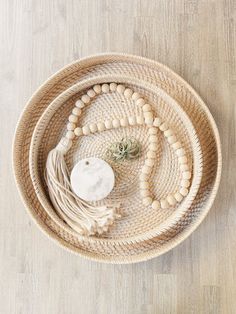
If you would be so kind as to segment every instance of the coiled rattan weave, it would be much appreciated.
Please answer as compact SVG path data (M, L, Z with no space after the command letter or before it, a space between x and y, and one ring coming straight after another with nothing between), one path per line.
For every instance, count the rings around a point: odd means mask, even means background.
M17 182L24 201L34 219L49 236L55 239L64 246L84 256L101 261L120 263L133 262L143 260L159 255L179 243L191 233L205 216L213 201L218 187L221 168L221 159L219 137L215 124L208 110L200 98L186 83L166 67L150 60L138 57L117 54L94 56L74 63L59 72L42 86L29 102L19 122L14 143L14 166ZM155 104L155 110L176 128L183 141L188 153L194 160L194 174L192 188L188 198L177 208L163 212L159 211L155 213L143 208L138 198L136 181L142 158L132 164L113 165L118 176L118 185L110 198L117 199L123 195L124 209L124 217L117 222L105 238L88 238L79 236L70 231L67 226L55 216L47 214L54 211L45 202L47 195L42 176L46 156L48 151L56 144L65 128L66 120L73 103L81 91L75 89L75 84L82 86L81 90L102 79L106 81L118 80L142 93ZM81 157L90 156L102 156L104 152L104 143L114 140L127 133L139 138L145 147L146 140L145 127L135 127L125 130L118 130L94 136L82 138L68 156L67 160L70 165ZM153 184L153 191L160 196L173 188L178 183L179 177L176 162L172 153L165 141L161 141ZM97 121L107 115L122 115L136 109L127 103L119 96L106 95L95 101L83 117L83 123ZM178 103L177 107L168 105L158 94L155 87L163 90ZM55 98L63 100L61 94L67 92L72 94L55 108ZM125 174L128 165L131 175L126 178ZM30 166L29 161L30 141L31 145ZM191 122L193 127L191 132Z

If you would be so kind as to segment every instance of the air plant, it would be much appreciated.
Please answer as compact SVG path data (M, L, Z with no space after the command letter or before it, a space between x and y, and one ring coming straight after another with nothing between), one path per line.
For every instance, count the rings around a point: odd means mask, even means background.
M141 154L141 145L136 139L132 138L122 138L121 141L113 143L107 148L106 153L106 157L111 160L115 162L120 162L126 160L132 160L138 158Z

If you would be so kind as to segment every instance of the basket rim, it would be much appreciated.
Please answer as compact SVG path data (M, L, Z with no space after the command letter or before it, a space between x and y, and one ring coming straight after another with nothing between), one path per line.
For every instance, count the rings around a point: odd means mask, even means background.
M202 172L202 153L200 143L191 120L179 104L170 97L172 96L166 95L173 101L174 105L170 105L167 103L178 115L180 120L184 121L184 123L188 136L191 140L191 146L193 153L193 177L191 187L189 192L185 199L165 221L161 223L156 227L147 232L125 238L107 238L87 237L80 235L72 230L70 227L65 226L59 217L57 217L55 222L66 231L81 240L86 240L90 242L102 244L103 243L110 243L126 245L143 241L148 240L154 237L159 236L175 225L183 214L188 210L197 194L201 182ZM129 77L115 75L111 77L110 75L105 75L81 81L73 85L55 98L43 112L36 125L31 139L29 161L29 166L31 178L39 201L51 218L54 219L46 207L50 206L46 200L44 189L35 183L39 181L39 172L37 168L37 155L45 124L45 118L47 123L56 112L62 104L75 94L84 89L90 88L92 85L97 84L114 81L125 84L133 84L144 88L157 94L158 90L164 93L164 91L150 83L142 82L142 80Z
M36 90L27 103L21 114L15 129L12 152L12 159L13 173L20 196L27 211L33 220L48 237L64 248L69 250L76 254L90 259L95 261L119 264L139 262L158 256L169 250L187 238L200 224L202 222L209 211L212 205L219 187L222 168L222 158L220 136L215 122L209 110L204 102L194 89L181 77L165 65L153 60L139 56L123 53L108 52L89 56L75 61L64 67L50 77ZM56 234L38 218L36 213L34 212L32 204L28 202L23 190L20 184L21 180L20 173L17 166L17 156L21 149L18 139L20 135L25 113L34 105L32 104L38 96L40 98L41 93L48 89L51 81L59 80L61 76L75 66L81 66L81 63L97 59L101 61L108 59L106 58L142 63L155 67L162 67L165 71L170 73L173 77L185 86L197 100L199 106L204 110L212 129L216 144L217 160L217 164L216 175L213 184L211 193L203 207L203 209L197 218L177 236L169 241L169 246L161 251L156 250L152 250L152 254L138 254L123 258L114 258L92 256L88 252L70 245Z

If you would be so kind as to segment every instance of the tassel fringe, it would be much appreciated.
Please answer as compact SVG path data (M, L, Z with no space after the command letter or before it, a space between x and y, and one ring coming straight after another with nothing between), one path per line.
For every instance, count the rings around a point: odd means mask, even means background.
M82 200L73 193L72 190L69 178L69 172L64 157L72 145L72 141L64 137L63 137L56 147L51 151L49 153L47 159L45 173L45 178L48 188L50 198L58 215L73 229L77 232L83 235L90 235L101 234L108 231L109 228L113 223L115 219L120 217L118 211L121 204L114 204L102 206L94 206Z

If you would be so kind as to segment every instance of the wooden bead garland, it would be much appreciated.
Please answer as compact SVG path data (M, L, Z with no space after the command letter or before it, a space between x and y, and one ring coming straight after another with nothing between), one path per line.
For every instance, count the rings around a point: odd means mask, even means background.
M141 171L143 175L150 175L155 164L156 153L158 149L158 145L157 128L164 133L165 136L177 155L180 166L180 170L182 171L182 179L180 183L180 191L169 195L164 199L156 203L157 200L153 200L153 208L157 208L158 203L161 208L165 209L175 205L177 202L181 202L183 198L182 196L186 196L187 191L186 191L190 184L191 173L187 164L187 159L185 151L174 133L172 129L170 129L167 123L163 121L158 117L154 118L151 105L145 102L145 100L138 94L120 84L111 83L110 86L113 92L117 90L119 93L123 93L126 98L128 99L132 98L138 106L142 106L143 116L135 117L136 116L124 117L120 119L115 119L111 122L106 120L104 124L106 129L117 128L121 126L126 127L130 125L133 126L137 124L146 124L149 128L148 135L149 133L149 143L147 155L147 158ZM150 202L151 194L149 186L147 181L144 181L143 176L140 176L140 184L141 194L143 197L143 204L145 205ZM103 92L107 92L108 86L103 84L101 88ZM87 127L83 133L79 132L80 135L87 135ZM142 190L145 185L145 192Z
M144 98L138 93L129 88L127 88L123 85L112 82L94 86L76 102L71 114L68 119L66 138L62 139L56 148L58 150L59 145L66 145L60 148L64 155L71 148L71 140L82 135L88 135L92 133L101 132L115 128L123 127L146 124L148 128L149 141L148 150L145 161L140 174L140 193L143 199L143 205L147 206L151 205L154 210L161 208L166 209L182 201L184 197L188 194L188 189L190 185L191 173L188 164L188 160L184 149L171 128L169 128L168 124L159 117L154 117L151 105L145 102ZM180 187L178 191L168 195L164 198L160 200L153 199L150 191L149 178L155 164L158 147L158 128L163 134L174 151L178 159L182 180L181 178ZM137 116L133 116L117 118L79 127L75 127L82 112L83 108L90 103L93 98L101 93L107 93L109 92L117 92L124 95L124 97L135 102L136 105L142 108L143 115ZM94 220L90 226L82 224L83 220L78 220L81 224L80 233L85 233L90 235L107 231L109 227L118 216L114 210L118 207L114 207L108 216L102 214L102 224L98 217L92 217L88 212L88 217ZM52 180L50 182L50 173L46 170L46 181L51 183L49 187L53 188ZM66 216L62 213L63 218L74 228L74 224L70 220L66 220ZM65 212L70 216L69 210L61 205L61 210ZM93 208L88 203L87 208ZM48 160L47 165L53 163ZM86 206L85 201L82 206ZM59 181L57 189L60 184ZM76 218L71 214L74 219Z

